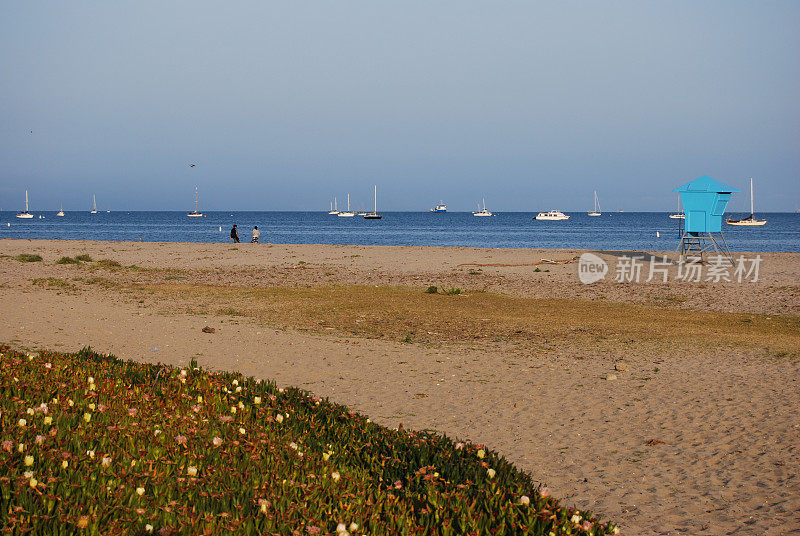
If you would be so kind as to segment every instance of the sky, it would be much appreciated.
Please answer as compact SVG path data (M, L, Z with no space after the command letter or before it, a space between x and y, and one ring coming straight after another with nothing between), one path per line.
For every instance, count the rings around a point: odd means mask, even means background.
M373 185L377 185L379 210L427 210L442 199L452 211L473 210L482 197L493 211L591 210L596 189L604 210L676 210L675 187L705 174L745 191L754 176L758 211L794 211L800 201L800 1L572 2L405 1L229 2L208 1L52 2L4 2L0 22L0 209L21 211L28 188L32 210L88 210L94 193L100 210L193 210L195 185L200 189L200 210L327 210L335 195L341 204L349 192L353 207L371 206ZM745 193L735 195L730 208L744 210L750 201Z

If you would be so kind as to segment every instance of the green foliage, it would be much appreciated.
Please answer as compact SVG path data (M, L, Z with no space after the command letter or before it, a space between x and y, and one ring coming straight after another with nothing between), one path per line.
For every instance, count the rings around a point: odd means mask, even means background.
M438 292L438 287L434 285L431 285L427 288L426 293L431 294L437 294Z
M340 522L353 534L531 534L604 535L614 533L614 524L599 523L591 514L564 507L501 456L479 445L459 443L433 433L387 429L346 408L297 389L280 389L273 383L230 373L210 373L193 362L185 369L123 361L85 349L70 355L43 352L29 355L0 347L0 524L9 534L144 534L149 524L155 534L334 534Z
M82 254L76 256L75 259L79 261L87 262L91 262L92 260L89 254Z
M121 264L117 261L109 259L102 259L98 261L97 261L96 265L101 267L113 269L114 268L120 268Z
M75 258L65 256L60 258L60 259L56 261L56 264L62 264L60 265L69 264L80 264L80 261Z
M41 256L37 254L30 254L24 253L19 255L14 258L21 262L40 262L43 260Z
M459 295L463 293L462 289L457 287L452 287L454 288L446 289L442 289L442 292L446 295Z

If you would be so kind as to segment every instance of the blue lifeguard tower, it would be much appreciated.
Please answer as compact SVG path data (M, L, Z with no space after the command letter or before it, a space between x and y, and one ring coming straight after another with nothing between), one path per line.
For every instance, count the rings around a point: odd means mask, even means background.
M685 224L678 249L682 255L690 255L699 256L702 260L705 253L712 250L725 255L732 261L731 254L721 230L722 226L722 218L732 194L741 191L705 175L673 190L679 193L685 214Z

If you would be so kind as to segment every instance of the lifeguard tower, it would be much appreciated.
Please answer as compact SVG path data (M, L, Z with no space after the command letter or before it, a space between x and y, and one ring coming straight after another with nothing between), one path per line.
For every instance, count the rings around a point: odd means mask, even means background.
M684 255L698 256L704 261L704 254L712 250L725 255L732 261L732 256L721 230L722 226L722 217L732 194L741 191L705 175L673 190L679 193L685 214L685 225L677 251Z

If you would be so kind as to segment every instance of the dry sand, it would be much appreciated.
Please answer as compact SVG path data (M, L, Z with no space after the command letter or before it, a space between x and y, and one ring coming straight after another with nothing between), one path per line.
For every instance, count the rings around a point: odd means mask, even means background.
M20 347L73 351L85 345L123 358L180 365L195 357L206 367L232 370L301 387L353 407L384 425L434 430L490 446L546 484L568 503L622 523L624 534L705 534L780 535L800 532L800 350L790 351L796 339L784 326L800 328L800 253L763 253L758 282L687 283L674 281L674 266L668 283L645 283L647 265L640 284L613 282L614 264L624 252L599 253L612 267L606 281L586 286L578 281L576 264L528 266L458 266L464 263L518 265L548 259L570 259L583 252L449 248L288 245L166 244L23 240L0 240L0 341ZM775 345L693 345L676 339L656 349L633 332L607 334L614 345L599 352L568 334L550 346L521 341L466 336L464 340L405 342L392 337L371 338L324 326L311 330L281 318L268 319L209 311L184 313L184 303L149 289L170 284L228 287L304 287L324 285L397 285L422 289L430 285L464 288L467 292L489 291L511 297L567 298L606 303L631 303L646 307L710 311L724 319L745 312L760 326L781 322ZM84 253L134 268L104 269L93 263L58 265L55 260ZM13 258L22 253L40 254L45 262L22 263ZM207 325L217 329L212 335L200 332Z

